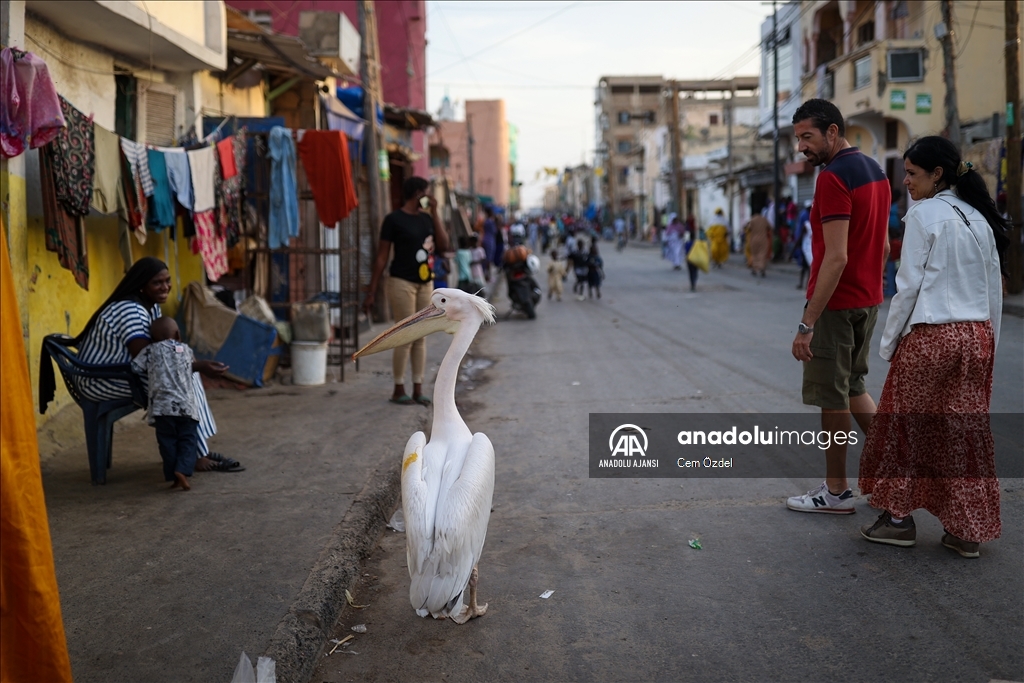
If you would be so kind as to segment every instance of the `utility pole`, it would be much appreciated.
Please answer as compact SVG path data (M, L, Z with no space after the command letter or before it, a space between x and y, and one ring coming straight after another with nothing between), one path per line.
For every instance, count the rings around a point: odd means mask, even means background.
M680 164L680 142L678 98L679 94L678 82L674 80L670 82L671 101L670 106L670 141L672 160L672 192L677 214L682 215L683 211L683 191Z
M475 182L474 163L474 155L473 148L475 142L472 131L471 117L467 114L466 118L467 130L468 177L469 193L472 194L474 205L476 201Z
M369 223L373 231L378 230L383 220L384 214L385 198L380 176L380 153L383 149L381 134L376 115L381 99L381 86L378 39L374 4L373 0L362 0L359 4L359 28L361 40L361 76L364 92L364 115L367 121L367 161L366 165L369 199ZM387 297L383 296L384 282L380 281L379 291L375 293L374 314L380 319L385 317ZM378 244L374 239L370 263L375 261Z
M1019 65L1020 61L1020 38L1018 0L1005 0L1005 37L1006 113L1007 129L1005 138L1007 170L1005 187L1008 214L1011 225L1009 246L1007 254L1008 292L1014 295L1024 290L1024 275L1022 271L1021 237L1022 223L1022 204L1021 199L1022 185L1021 162L1021 95Z
M936 30L937 36L940 40L943 52L945 86L946 90L944 104L946 123L946 136L959 150L961 146L961 135L957 99L955 76L955 57L952 30L952 0L940 0L942 23Z
M781 202L779 176L780 165L779 150L778 89L778 46L777 3L773 0L772 5L773 12L772 27L772 56L773 90L772 97L773 105L773 213L771 220L776 232L780 226L779 209Z
M729 233L728 238L732 244L734 226L733 203L733 118L735 91L735 78L730 86L729 98L725 105L724 115L726 116L727 132L727 184L726 189Z

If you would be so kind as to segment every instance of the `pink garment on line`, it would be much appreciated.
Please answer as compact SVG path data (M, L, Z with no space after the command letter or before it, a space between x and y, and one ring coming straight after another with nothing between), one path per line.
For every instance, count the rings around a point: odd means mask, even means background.
M193 217L196 228L197 238L200 254L210 281L216 281L229 271L225 238L217 233L215 217L215 211L211 209L206 211L195 213Z
M0 94L0 153L7 158L18 156L28 149L40 147L52 141L66 125L55 88L45 62L35 54L5 47L0 53L0 83L2 87Z

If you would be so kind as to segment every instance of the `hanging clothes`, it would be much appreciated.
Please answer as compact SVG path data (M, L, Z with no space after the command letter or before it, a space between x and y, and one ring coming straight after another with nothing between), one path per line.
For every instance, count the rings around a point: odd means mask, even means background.
M168 177L164 154L154 149L148 149L147 154L148 163L154 187L149 209L148 224L156 230L174 226L175 222L175 213L174 204Z
M184 149L178 148L164 148L157 150L163 153L170 187L180 205L191 212L194 202L191 175L188 158Z
M44 148L44 153L49 154L57 198L65 207L69 213L75 216L83 216L89 213L92 196L95 165L94 146L94 128L91 116L87 117L75 108L64 98L60 97L61 108L67 125L50 144Z
M238 243L241 232L242 193L244 188L246 143L245 128L241 128L236 134L218 143L217 148L221 164L222 178L218 193L219 223L229 249Z
M191 174L191 179L193 194L193 212L198 214L215 208L216 203L215 196L215 155L213 147L207 146L198 149L186 151Z
M95 158L95 168L91 208L102 214L110 214L118 212L118 190L121 183L121 164L120 160L121 152L118 135L99 126L94 126Z
M345 219L359 203L352 177L347 138L342 131L306 130L297 146L312 191L320 222L329 227L334 227L338 221Z
M18 156L26 150L42 147L54 139L66 125L57 93L44 61L33 53L5 47L0 53L0 141L0 153L7 158Z
M272 162L271 167L270 202L268 222L268 241L270 248L278 248L288 245L290 238L299 236L298 208L296 182L296 151L290 130L276 125L269 133L269 154Z
M221 168L221 175L223 180L229 180L235 177L238 172L235 164L234 155L234 136L232 136L220 141L216 145Z
M222 236L218 235L213 209L201 212L194 213L194 218L200 254L208 277L211 281L217 281L228 272L228 263L226 242Z
M121 143L122 148L131 166L133 174L139 182L145 197L151 196L153 192L153 183L150 170L148 164L148 159L147 150L145 144L122 138Z
M119 193L119 217L135 235L140 244L145 244L147 236L145 222L146 208L142 202L141 187L138 181L133 176L131 167L122 147L120 151L121 175L122 180ZM126 244L121 244L122 256L126 256ZM130 242L127 247L130 251Z
M88 291L89 272L84 227L84 217L72 215L59 199L56 187L53 155L46 153L39 154L41 189L46 249L56 253L61 266L71 272L77 284Z

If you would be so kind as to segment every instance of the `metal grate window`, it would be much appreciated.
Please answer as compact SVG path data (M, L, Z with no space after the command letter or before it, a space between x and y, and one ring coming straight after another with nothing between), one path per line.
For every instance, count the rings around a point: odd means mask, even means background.
M174 94L163 92L153 89L148 89L145 94L144 102L145 110L145 130L143 136L145 142L152 145L164 146L173 144L175 140L175 122L176 98Z

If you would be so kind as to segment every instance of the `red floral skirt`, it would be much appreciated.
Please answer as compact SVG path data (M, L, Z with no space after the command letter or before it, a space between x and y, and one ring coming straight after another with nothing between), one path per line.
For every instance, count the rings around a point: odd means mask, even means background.
M1001 536L999 484L995 471L994 443L989 421L994 359L994 335L990 321L915 326L897 347L861 457L859 487L864 494L871 494L871 505L903 518L921 507L938 517L947 531L968 542L986 542Z

